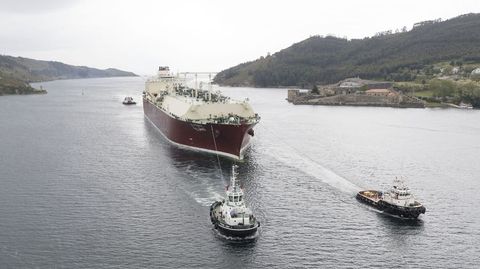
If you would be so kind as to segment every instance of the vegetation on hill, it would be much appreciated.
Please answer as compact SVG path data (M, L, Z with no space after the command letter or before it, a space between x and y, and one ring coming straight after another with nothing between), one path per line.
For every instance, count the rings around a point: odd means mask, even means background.
M362 78L399 81L413 81L424 80L424 84L438 73L435 67L439 62L453 63L450 68L457 66L480 67L480 14L468 14L444 21L439 20L417 23L409 32L404 28L398 31L388 31L379 33L373 37L349 40L330 36L314 36L291 46L274 54L224 70L215 77L214 81L221 85L266 87L289 86L311 87L312 85L333 83L348 77L358 76Z
M137 76L133 73L111 68L103 70L81 66L73 66L58 62L36 60L20 57L16 57L0 55L0 95L13 94L23 94L46 93L46 91L33 88L28 84L31 82L36 82L61 79L70 79L85 78L106 77L131 76Z
M44 90L39 90L32 87L27 83L17 79L12 78L4 74L0 73L0 97L1 95L22 94L29 94L46 93L46 91Z
M464 103L470 104L474 107L480 108L480 83L473 80L459 79L460 80L444 79L432 79L425 83L411 82L404 82L396 83L394 87L401 90L406 93L413 95L430 103L438 103L445 102L457 104Z
M62 79L92 78L99 77L135 76L137 76L133 73L111 68L103 70L81 66L74 66L65 64L60 62L35 60L21 57L16 57L0 55L0 72L7 76L11 77L11 78L26 82L35 82Z

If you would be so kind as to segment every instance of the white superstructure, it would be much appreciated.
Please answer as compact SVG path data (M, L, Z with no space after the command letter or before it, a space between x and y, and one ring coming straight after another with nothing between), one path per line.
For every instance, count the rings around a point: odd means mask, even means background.
M383 200L388 203L398 206L406 207L413 206L419 204L415 202L415 199L411 193L410 190L405 184L403 180L396 178L393 183L393 185L391 189L387 192L383 194Z
M181 76L171 74L168 67L160 67L157 76L146 81L145 98L173 117L186 121L198 123L215 123L230 124L251 123L258 122L259 118L250 105L247 100L241 101L233 100L228 97L221 95L220 91L213 92L210 85L209 90L203 90L201 82L199 88L190 88L186 87L186 79L179 78Z
M253 224L255 220L253 216L252 211L246 207L244 200L244 195L243 191L240 187L237 179L236 178L237 175L235 169L235 165L232 168L232 174L230 184L226 192L225 201L222 207L222 213L223 221L227 224L231 226L242 225L249 225Z

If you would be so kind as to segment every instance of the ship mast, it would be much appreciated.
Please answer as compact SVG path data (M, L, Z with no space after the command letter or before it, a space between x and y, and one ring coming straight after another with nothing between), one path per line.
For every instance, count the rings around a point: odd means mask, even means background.
M212 80L211 78L212 74L210 72L209 76L208 87L208 101L211 101L212 84Z
M236 172L236 168L238 168L238 166L234 164L233 166L232 164L232 169L231 180L230 184L232 187L232 191L234 192L238 192L239 190L239 183L237 177L238 173Z
M196 93L198 90L198 75L199 74L195 73L195 88L194 86L195 95L196 97Z

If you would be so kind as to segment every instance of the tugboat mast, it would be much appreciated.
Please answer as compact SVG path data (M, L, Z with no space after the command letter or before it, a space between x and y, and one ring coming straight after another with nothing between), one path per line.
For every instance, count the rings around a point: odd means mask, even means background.
M240 185L237 178L238 172L237 174L236 168L238 168L238 167L235 163L233 166L232 164L232 169L231 180L230 184L232 189L231 189L233 193L239 192Z

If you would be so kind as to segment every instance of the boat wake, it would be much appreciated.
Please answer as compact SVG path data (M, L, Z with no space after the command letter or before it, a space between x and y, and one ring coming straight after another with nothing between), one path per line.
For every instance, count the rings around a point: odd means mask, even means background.
M215 201L222 200L223 196L218 193L214 191L212 187L208 187L205 193L203 190L201 193L197 192L190 192L189 195L199 204L203 206L209 206Z
M299 153L290 147L274 146L272 145L268 150L264 150L263 152L273 158L287 165L295 168L305 173L318 179L327 184L344 192L354 194L358 192L361 188L333 171L323 166L314 160L306 156Z
M215 196L205 197L194 197L195 201L201 205L207 207L211 205L214 201L221 200L222 196L218 195L213 195Z

